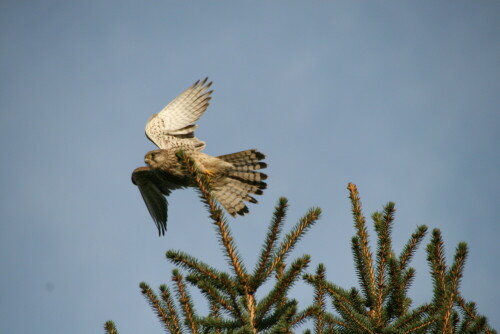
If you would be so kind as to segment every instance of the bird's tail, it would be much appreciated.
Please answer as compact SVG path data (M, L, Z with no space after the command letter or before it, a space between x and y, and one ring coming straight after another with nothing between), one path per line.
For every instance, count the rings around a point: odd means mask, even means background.
M256 171L267 167L266 163L262 161L265 157L265 155L253 149L230 154L217 157L233 165L233 169L229 172L227 177L223 186L217 188L212 191L215 197L231 216L242 215L249 212L244 200L252 203L257 203L257 200L248 194L261 195L267 186L264 180L267 179L267 175Z

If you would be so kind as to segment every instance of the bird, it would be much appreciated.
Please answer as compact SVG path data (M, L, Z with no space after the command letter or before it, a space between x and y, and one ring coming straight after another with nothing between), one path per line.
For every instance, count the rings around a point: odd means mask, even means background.
M213 196L231 216L244 215L250 211L244 202L257 203L256 199L250 195L261 195L268 185L264 182L268 175L258 171L267 167L264 154L255 149L249 149L235 153L218 156L212 156L202 152L207 144L195 137L194 130L198 127L195 123L208 108L213 90L209 90L212 84L206 77L203 81L198 80L164 107L159 113L152 115L146 123L145 132L147 138L156 145L158 149L147 152L144 158L145 166L136 168L132 174L132 183L138 187L147 208L157 228L160 236L164 235L167 229L168 209L168 203L166 198L173 190L197 186L193 175L183 167L175 154L181 150L195 162L199 172L205 175Z

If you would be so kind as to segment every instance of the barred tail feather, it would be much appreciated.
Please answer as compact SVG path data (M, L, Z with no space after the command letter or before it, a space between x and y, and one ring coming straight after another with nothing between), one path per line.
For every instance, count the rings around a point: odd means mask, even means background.
M267 163L260 161L265 158L265 155L261 153L254 149L251 149L227 155L218 156L218 158L230 163L234 166L237 171L245 172L257 170L267 168Z
M233 181L229 181L224 187L212 190L215 197L220 203L227 211L233 217L237 215L235 214L242 215L249 212L247 207L244 202L245 201L256 203L257 201L252 197L235 185Z
M263 189L266 189L267 185L263 180L267 179L267 174L255 171L267 167L266 163L262 161L266 156L254 149L251 149L235 153L217 157L233 165L233 169L227 175L225 184L221 187L213 190L213 194L220 203L233 217L237 215L243 215L249 212L248 208L244 202L257 203L256 199L248 194L263 195Z
M236 170L234 171L229 172L228 176L232 178L240 181L245 183L254 184L258 184L262 181L266 179L267 179L267 175L263 173L257 172L241 172Z

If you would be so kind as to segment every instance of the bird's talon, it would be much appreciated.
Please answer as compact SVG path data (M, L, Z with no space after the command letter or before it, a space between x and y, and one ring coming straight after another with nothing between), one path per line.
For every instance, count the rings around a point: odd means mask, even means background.
M215 174L216 173L211 170L207 169L206 168L205 173L206 175L210 177L214 176Z

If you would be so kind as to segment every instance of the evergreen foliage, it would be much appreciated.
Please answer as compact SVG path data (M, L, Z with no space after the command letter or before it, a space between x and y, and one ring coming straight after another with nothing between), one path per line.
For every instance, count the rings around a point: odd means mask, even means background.
M427 232L426 225L418 226L398 256L393 249L391 235L395 211L395 204L390 202L380 211L372 215L377 241L374 254L370 246L368 232L357 189L353 183L348 185L356 233L350 242L360 288L344 289L326 280L326 267L320 263L313 274L305 273L311 258L307 254L290 261L288 257L300 239L320 219L321 209L311 208L286 235L282 236L288 205L286 198L279 198L257 261L252 270L247 269L240 256L229 227L222 211L210 194L209 181L198 171L194 162L181 151L176 155L186 169L192 173L197 183L200 197L207 207L230 272L222 272L182 251L167 250L166 257L179 268L172 271L173 294L167 285L161 285L157 294L144 282L140 283L141 291L164 327L167 333L295 333L307 320L312 319L313 329L306 329L303 333L418 333L497 333L488 325L486 317L478 314L474 303L465 301L459 293L459 288L467 253L467 245L463 242L458 245L452 265L448 268L445 261L444 244L439 229L433 229L431 241L427 246L427 257L434 287L432 301L414 308L408 293L416 272L408 265ZM301 279L313 287L312 304L300 310L297 301L288 295L290 288ZM189 292L188 286L196 286L206 299L210 310L208 315L198 315ZM272 280L275 285L258 301L256 294L263 284ZM107 334L118 334L113 321L107 321L104 327Z

